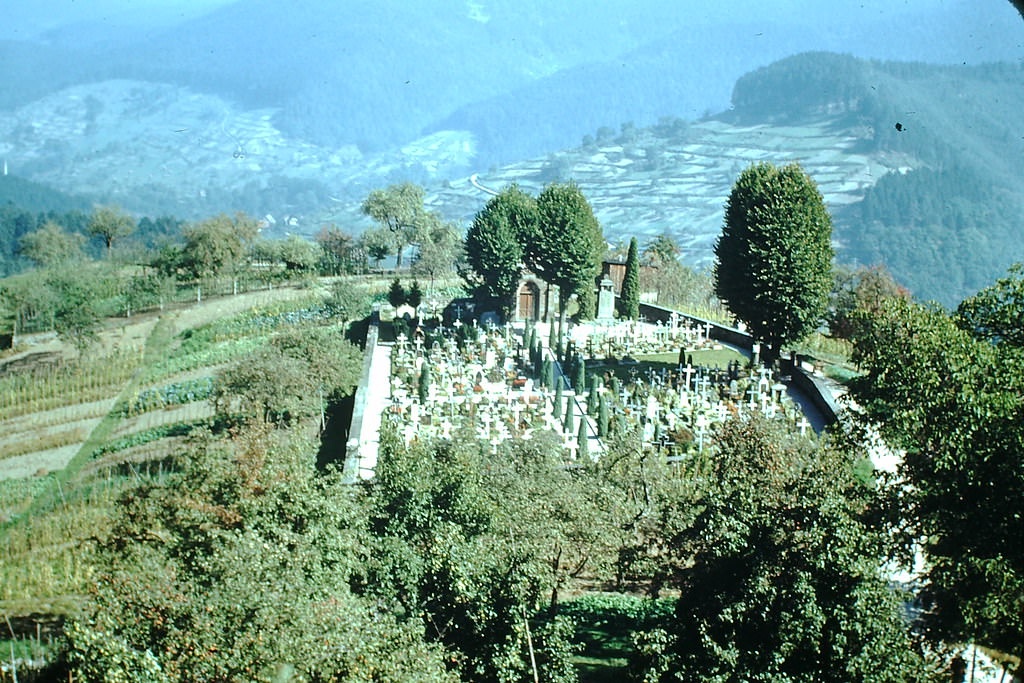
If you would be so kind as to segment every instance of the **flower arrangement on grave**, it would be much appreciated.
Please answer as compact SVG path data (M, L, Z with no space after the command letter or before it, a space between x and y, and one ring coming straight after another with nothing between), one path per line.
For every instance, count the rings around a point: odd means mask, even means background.
M667 436L672 443L682 446L687 446L695 442L695 436L692 430L684 426L680 426L675 429L668 431Z

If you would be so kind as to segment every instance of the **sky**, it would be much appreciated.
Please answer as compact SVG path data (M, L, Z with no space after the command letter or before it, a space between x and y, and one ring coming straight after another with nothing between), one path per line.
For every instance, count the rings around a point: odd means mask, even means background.
M0 37L30 39L44 31L79 22L96 20L139 25L158 25L194 17L237 0L0 0L4 20L0 32ZM723 0L714 3L701 0L679 0L681 10L714 21L728 18L766 21L777 15L800 17L812 22L828 22L870 19L903 14L931 8L983 4L1001 5L1006 17L1020 19L1007 0ZM477 4L486 5L487 0L477 0ZM579 0L551 0L563 3ZM457 2L461 0L441 0L445 2Z
M118 24L149 26L159 26L195 17L237 0L0 0L4 20L0 32L0 38L13 39L31 39L46 31L81 22L98 21L107 21Z

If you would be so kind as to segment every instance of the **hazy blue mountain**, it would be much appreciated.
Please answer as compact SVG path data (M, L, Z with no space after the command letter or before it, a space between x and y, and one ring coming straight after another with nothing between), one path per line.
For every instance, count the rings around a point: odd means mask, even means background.
M747 71L793 53L812 49L850 52L856 56L955 63L1020 58L1024 49L1001 36L1010 5L961 1L817 6L813 3L759 3L735 0L712 7L688 7L671 0L610 0L599 3L481 0L475 2L378 0L279 2L275 0L242 0L176 23L167 8L147 26L131 24L141 19L108 0L86 21L55 27L26 43L0 43L0 109L23 105L60 88L107 79L129 79L174 84L227 99L243 107L274 108L274 122L281 131L319 145L356 145L363 151L393 150L427 133L451 127L464 128L477 137L484 165L571 144L603 124L615 127L624 122L651 123L664 115L690 117L726 107L732 82Z
M469 188L448 213L462 220L485 200L462 178L490 169L495 181L541 182L569 171L585 177L610 236L670 230L688 245L691 262L706 263L725 195L738 170L752 159L799 160L811 148L836 198L844 253L863 262L885 261L926 296L963 292L1002 267L1022 237L1010 221L1022 196L1020 67L984 65L992 60L1020 64L1024 32L1006 30L1021 20L1008 3L968 0L832 3L736 1L698 6L670 0L610 0L600 3L482 0L345 0L224 2L219 8L162 0L158 17L121 11L127 4L106 0L62 23L32 12L62 0L15 6L6 34L27 39L0 41L0 155L16 174L67 192L152 215L167 213L191 218L231 210L304 216L310 225L333 215L360 226L351 210L372 187L409 179L438 188ZM665 147L672 136L639 131L660 121L677 136L679 120L701 119L699 142ZM924 196L916 208L931 212L915 219L910 193ZM844 54L793 57L809 49ZM941 272L956 281L943 288Z

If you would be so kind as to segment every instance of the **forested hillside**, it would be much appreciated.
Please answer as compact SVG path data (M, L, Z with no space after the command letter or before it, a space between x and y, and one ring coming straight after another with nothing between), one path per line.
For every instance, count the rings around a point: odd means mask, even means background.
M865 61L842 55L815 53L794 56L753 72L738 80L733 93L734 109L727 118L742 125L771 119L783 125L823 114L835 116L835 125L859 130L862 150L901 169L879 178L860 201L836 210L841 257L864 264L885 263L898 279L923 298L933 298L949 307L994 279L1013 262L1024 258L1024 227L1018 219L1024 209L1024 178L1018 162L1024 155L1021 113L1024 109L1023 67L1010 64L989 64L970 67Z

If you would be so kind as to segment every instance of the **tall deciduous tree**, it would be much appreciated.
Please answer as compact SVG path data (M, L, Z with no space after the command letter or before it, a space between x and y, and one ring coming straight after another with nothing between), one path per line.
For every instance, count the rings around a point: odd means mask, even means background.
M420 245L411 269L414 274L428 278L430 283L428 291L432 291L435 279L454 273L461 257L461 235L454 225L441 219L431 212L426 218Z
M681 594L676 606L676 617L669 625L669 667L661 666L662 680L815 682L820 681L902 682L921 674L921 661L914 653L908 627L902 619L900 598L883 572L885 539L860 518L868 492L853 479L851 460L845 454L821 449L781 433L763 420L751 419L728 422L718 438L718 451L695 507L700 512L673 540L687 558L676 575Z
M98 237L103 240L107 255L111 252L114 242L133 233L136 229L136 221L129 215L116 207L99 207L93 211L89 220L88 227L89 234Z
M397 252L396 267L400 268L402 264L403 252L407 245L415 243L419 240L426 211L424 207L424 188L413 183L406 182L370 192L361 207L361 211L392 233Z
M536 232L538 224L538 212L536 200L517 186L513 185L489 200L476 216L466 236L465 249L469 265L482 282L487 294L500 302L506 317L513 308L515 291L524 263L524 246Z
M1024 496L1024 469L1021 458L1024 447L1024 349L1008 340L993 344L985 326L970 325L971 332L960 329L944 311L900 300L891 301L856 341L854 359L866 374L853 388L854 397L889 444L904 454L890 492L896 527L904 531L908 550L918 544L926 559L924 599L926 621L937 636L956 642L970 640L1018 655L1024 655L1024 550L1020 503ZM991 309L992 319L1003 319L998 307Z
M184 231L185 243L180 255L181 265L186 272L197 280L215 277L226 273L234 275L248 254L253 241L258 233L256 222L245 214L239 213L232 217L223 214L188 226ZM201 290L197 290L197 299L201 298Z
M768 344L768 359L778 358L782 345L799 339L815 328L825 312L832 283L831 220L820 192L811 178L796 163L780 168L768 163L758 163L747 168L736 181L727 202L722 233L715 245L715 278L717 295L740 320L744 321L755 336Z
M19 241L20 252L39 266L46 267L57 266L65 263L83 258L83 251L84 237L80 234L66 231L63 227L52 221L47 221L38 229L22 236Z
M559 287L560 326L565 329L566 308L570 297L583 291L592 292L605 248L604 238L599 224L588 201L575 183L564 184L552 183L544 188L537 199L539 221L538 228L529 240L526 252L528 263L545 281Z
M637 240L634 236L630 241L625 266L625 270L620 299L620 313L622 317L634 320L639 319L639 261Z

